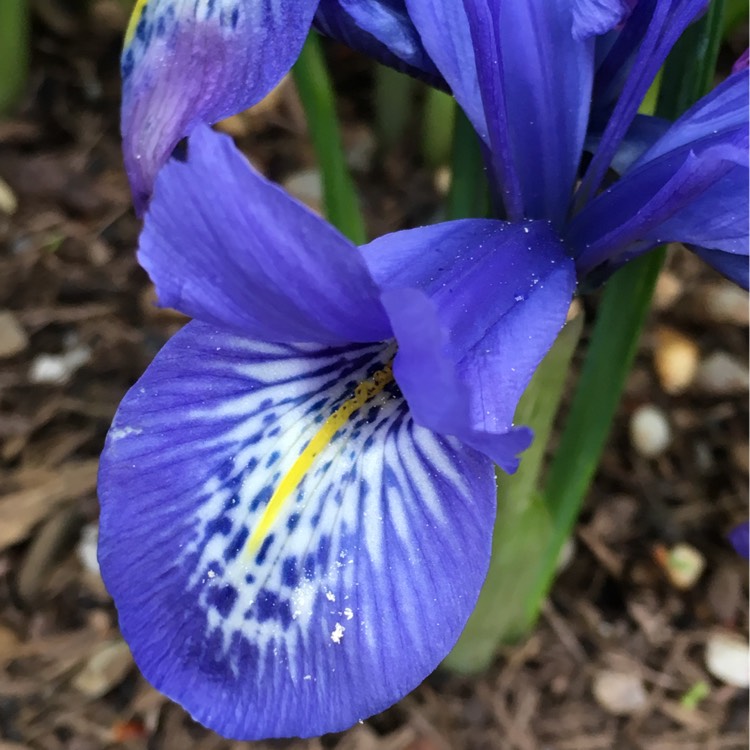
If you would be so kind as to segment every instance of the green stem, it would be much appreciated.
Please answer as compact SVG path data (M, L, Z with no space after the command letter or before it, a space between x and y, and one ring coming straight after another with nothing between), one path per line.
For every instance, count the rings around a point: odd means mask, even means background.
M328 219L344 234L356 244L363 244L367 239L363 220L358 202L356 189L348 170L343 150L336 112L334 94L326 66L319 37L313 33L308 38L293 71L300 98L306 113L311 138L318 158L322 178L325 208Z
M649 312L652 293L664 258L664 250L634 260L616 273L609 282L601 300L591 341L566 423L546 480L544 495L554 531L541 561L540 574L528 593L528 605L535 616L551 584L562 547L570 534L602 455L625 381L637 351L641 330Z
M488 215L489 207L489 189L479 139L467 117L458 106L454 104L455 112L453 139L453 148L451 160L452 170L451 184L448 198L447 215L449 219L483 217Z
M375 113L376 129L381 150L387 152L394 148L402 140L413 111L417 82L408 76L382 65L377 65L375 69L375 101L376 109Z
M422 152L426 163L433 167L437 167L448 162L452 152L451 142L453 137L456 107L453 97L438 89L428 88L426 94L423 120L422 125Z
M548 508L537 489L546 447L565 383L568 378L570 361L579 339L583 325L583 314L568 323L535 373L516 410L514 422L532 427L535 441L522 456L519 470L512 477L498 471L498 509L493 535L493 552L488 573L475 609L458 642L444 662L445 667L464 674L482 671L489 666L499 645L513 641L523 635L533 623L533 615L527 609L528 591L540 573L539 564L550 545L554 526Z
M17 104L24 90L28 74L30 51L30 27L27 0L0 0L0 116L9 113Z

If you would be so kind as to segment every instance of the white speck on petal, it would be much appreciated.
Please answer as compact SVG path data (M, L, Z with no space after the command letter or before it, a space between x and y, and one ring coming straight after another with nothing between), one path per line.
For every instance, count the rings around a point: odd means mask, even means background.
M336 598L332 591L327 591L325 595L327 600L331 602L335 602Z
M343 615L345 616L347 620L351 620L352 619L354 614L351 608L347 607L343 610Z
M345 631L345 627L341 625L341 624L337 622L333 631L330 636L332 641L337 644L341 642L343 635Z

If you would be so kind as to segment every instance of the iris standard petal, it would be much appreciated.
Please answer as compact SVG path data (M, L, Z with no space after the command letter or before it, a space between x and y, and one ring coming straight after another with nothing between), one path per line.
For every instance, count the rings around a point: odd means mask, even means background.
M715 250L748 255L748 135L747 71L734 75L675 122L665 134L640 156L622 178L588 205L571 223L567 237L571 245L578 249L577 262L580 273L588 273L591 269L628 251L628 244L643 242L679 241Z
M635 243L646 243L643 250L665 242L675 241L702 245L714 249L747 255L748 228L747 217L747 167L736 164L743 154L743 147L726 144L693 152L663 156L625 176L588 206L572 222L567 238L570 244L581 249L576 263L580 275L586 275L594 268L607 261L617 262L621 253L628 252Z
M456 640L474 604L489 561L496 487L490 461L452 439L439 437L414 423L388 369L394 346L384 344L338 348L258 343L194 322L175 336L122 402L109 435L100 470L101 523L100 558L102 574L118 608L121 628L144 675L159 689L183 705L199 721L226 736L245 739L296 735L309 736L340 730L390 705L420 682L439 663Z
M750 99L748 92L748 70L745 69L730 76L695 104L668 128L669 129L642 154L634 168L667 153L707 138L714 139L748 126Z
M393 369L417 421L436 431L451 434L491 456L495 462L512 472L516 464L516 454L528 444L528 433L511 432L513 414L522 391L561 328L576 284L573 264L547 222L508 223L490 220L460 220L383 236L361 249L375 280L384 291L383 300L399 345Z
M646 0L644 7L652 12L648 19L639 13L633 13L630 20L638 25L637 33L633 34L633 40L639 39L638 50L632 61L627 61L627 75L614 107L609 117L598 149L587 169L578 191L577 206L582 206L596 194L617 151L621 141L627 132L648 89L673 46L687 27L706 8L706 0ZM626 61L621 60L623 69Z
M580 159L587 122L593 72L593 41L573 38L573 11L569 0L527 0L523 2L501 2L497 0L406 0L409 12L421 34L425 46L477 130L491 150L493 168L508 219L517 220L523 217L549 219L558 227L564 219Z
M507 122L498 117L501 101L495 97L485 103L488 128L491 134L507 126L511 153L520 180L525 218L548 219L559 229L567 214L571 193L578 170L588 119L593 75L594 55L594 39L580 40L573 36L573 11L569 0L529 0L510 2L495 0L464 0L467 6L482 11L476 18L482 24L494 23L496 49L478 50L480 80L489 81L501 65L503 81L495 86L483 84L483 94L502 88ZM496 135L492 140L494 144L500 137Z
M423 46L420 37L407 12L404 0L381 0L363 3L359 0L321 0L315 19L315 26L322 32L346 44L352 48L386 65L419 78L440 88L447 86Z
M310 27L318 0L271 0L261 3L251 0L138 0L126 36L122 59L123 92L122 125L124 156L137 210L142 211L147 204L156 174L175 146L198 123L211 123L247 108L261 99L276 85L296 60Z
M669 130L673 123L663 118L645 115L637 115L617 151L610 164L610 168L620 175L624 173ZM585 150L590 153L595 153L601 141L602 132L594 127L588 130L585 145Z
M750 289L750 267L747 255L730 253L717 250L711 250L696 246L689 247L701 258L715 269L734 282L746 290Z
M478 77L474 43L463 2L444 0L405 0L407 11L419 33L423 46L452 91L455 98L464 111L482 140L488 143L488 135Z
M379 298L379 293L355 246L326 222L255 171L227 137L199 125L189 140L185 162L172 158L160 173L139 246L138 258L156 284L160 304L176 308L193 317L267 341L335 343L384 340L392 335Z

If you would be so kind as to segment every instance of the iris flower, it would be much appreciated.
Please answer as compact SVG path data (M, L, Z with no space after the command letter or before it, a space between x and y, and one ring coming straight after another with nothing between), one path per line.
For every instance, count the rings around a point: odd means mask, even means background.
M123 126L125 157L138 206L146 206L154 176L179 139L201 122L212 122L254 104L277 82L295 60L311 23L373 56L450 89L478 132L485 150L498 214L509 220L536 219L549 220L571 249L580 279L604 277L621 264L665 241L681 241L738 283L748 286L748 128L747 63L673 125L654 117L637 116L637 110L653 78L681 33L705 8L705 0L385 0L369 2L340 0L258 3L247 0L153 0L138 5L123 57L124 89ZM585 149L594 153L586 171L579 173Z
M119 407L101 460L100 570L118 608L121 629L145 677L204 724L234 739L317 734L343 729L391 705L433 670L456 641L474 605L488 567L496 505L494 463L511 472L532 436L511 424L518 398L563 324L575 285L574 266L548 223L465 220L391 234L358 249L325 222L252 170L227 137L198 125L189 139L186 160L170 159L158 177L140 242L139 259L155 281L160 301L195 318L168 343Z

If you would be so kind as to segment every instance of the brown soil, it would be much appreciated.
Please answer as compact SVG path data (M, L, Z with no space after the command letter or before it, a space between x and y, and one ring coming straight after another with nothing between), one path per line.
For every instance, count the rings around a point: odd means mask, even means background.
M0 361L0 750L90 750L113 747L156 750L247 748L334 748L338 750L605 750L612 748L723 750L748 747L747 691L715 680L705 666L705 642L720 628L747 636L747 568L723 539L728 528L747 517L748 403L745 392L720 392L695 384L679 395L665 394L652 363L662 325L676 329L697 345L702 357L721 350L745 364L748 354L746 317L723 322L703 303L719 279L681 249L673 252L600 470L576 532L572 558L559 577L537 627L522 644L505 649L488 672L470 680L438 672L394 708L345 733L304 742L239 743L226 741L198 726L146 684L119 640L113 605L91 565L85 563L97 517L95 478L97 457L118 401L184 319L153 307L153 290L133 258L139 226L132 212L119 150L117 57L124 16L117 0L98 0L87 18L72 2L36 2L32 75L20 114L0 121L0 177L8 186L0 192L0 311L6 311L0 330L7 337L11 316L24 333L17 353ZM372 235L430 220L440 205L435 174L415 155L416 134L357 174ZM279 181L315 164L295 91L288 85L271 104L228 125L264 171ZM349 150L369 148L371 72L365 61L338 47L332 50L344 121ZM629 416L642 403L655 403L668 415L675 434L669 449L656 460L639 457L628 436ZM636 713L616 716L593 698L592 682L603 669L637 676L647 697ZM682 540L696 547L707 562L698 584L683 592L670 584L660 563L666 548ZM61 383L31 382L50 375L50 354L79 360Z

